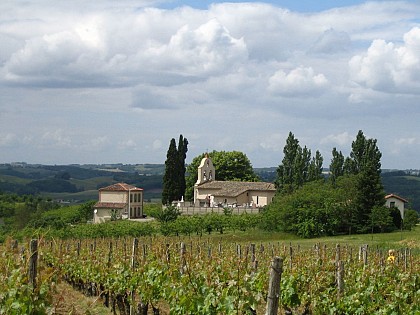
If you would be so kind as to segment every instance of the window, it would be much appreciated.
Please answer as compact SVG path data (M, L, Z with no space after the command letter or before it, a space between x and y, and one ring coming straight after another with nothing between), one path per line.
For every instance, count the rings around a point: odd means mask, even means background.
M390 204L391 209L392 208L395 207L395 201L391 201Z
M133 202L133 194L130 194L130 203Z

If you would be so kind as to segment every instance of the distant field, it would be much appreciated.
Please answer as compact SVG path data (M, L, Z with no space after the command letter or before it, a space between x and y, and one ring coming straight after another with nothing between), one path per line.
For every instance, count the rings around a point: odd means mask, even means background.
M98 200L98 191L96 190L86 190L88 191L84 191L75 193L42 193L41 195L45 197L50 198L54 200L62 200L74 202L81 203L91 200Z
M0 175L0 182L25 185L31 182L32 180L30 179L22 178L10 175Z
M70 179L70 182L75 185L79 189L88 190L86 191L92 190L96 190L98 189L98 185L105 186L101 184L114 182L113 181L113 177L111 176L106 177L102 176L100 177L94 177L87 179L82 179L84 180L78 179Z

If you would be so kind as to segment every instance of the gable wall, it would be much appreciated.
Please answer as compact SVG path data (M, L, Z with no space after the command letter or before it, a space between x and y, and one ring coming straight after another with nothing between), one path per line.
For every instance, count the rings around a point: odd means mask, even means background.
M394 206L399 209L400 213L402 218L404 218L405 203L399 199L397 198L391 197L386 199L386 205L387 207L391 207L391 203L395 202Z
M99 195L99 201L102 202L109 202L122 203L126 203L128 202L127 197L127 192L121 191L101 191Z

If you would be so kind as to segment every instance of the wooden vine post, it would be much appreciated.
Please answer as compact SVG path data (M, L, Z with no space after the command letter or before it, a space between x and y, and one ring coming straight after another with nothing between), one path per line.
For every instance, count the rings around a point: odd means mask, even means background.
M184 242L181 242L180 251L180 257L181 255L180 262L181 260L180 269L180 274L183 275L186 269L186 260L185 256L186 252L186 246Z
M368 246L367 244L363 246L362 251L363 264L365 267L368 263Z
M37 285L36 281L37 273L38 250L38 240L36 239L32 239L30 243L30 254L29 267L28 274L29 280L29 284L32 285L33 289L35 289Z
M344 262L340 260L337 264L337 293L338 297L341 297L344 291Z
M341 257L340 244L336 244L336 263L337 267L340 261L341 261Z
M170 244L168 243L166 243L166 249L165 253L166 257L166 261L169 265L171 259L170 254Z
M278 311L280 292L280 284L283 265L283 259L279 257L274 257L272 263L270 272L269 285L266 310L266 315L277 315Z
M133 272L136 268L137 263L136 259L138 250L138 244L139 242L137 238L135 238L134 237L132 246L131 265L131 269ZM130 293L131 297L132 303L130 303L130 315L136 314L135 313L134 303L135 297L135 290L134 290ZM124 245L126 248L126 244L124 241Z
M293 267L293 248L290 242L289 251L289 267L291 271Z

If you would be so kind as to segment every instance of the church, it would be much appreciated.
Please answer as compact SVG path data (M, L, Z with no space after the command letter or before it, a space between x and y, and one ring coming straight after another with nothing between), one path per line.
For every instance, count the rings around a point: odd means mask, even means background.
M198 179L194 186L194 207L225 207L229 206L234 207L252 207L256 208L265 206L271 203L276 192L274 183L260 182L221 181L216 181L216 171L211 159L207 155L202 159L198 169Z

